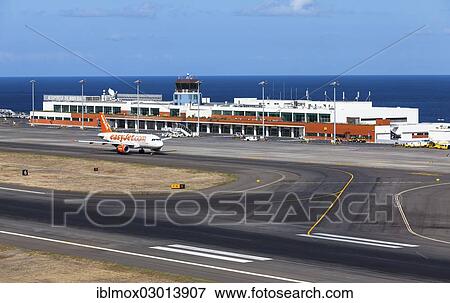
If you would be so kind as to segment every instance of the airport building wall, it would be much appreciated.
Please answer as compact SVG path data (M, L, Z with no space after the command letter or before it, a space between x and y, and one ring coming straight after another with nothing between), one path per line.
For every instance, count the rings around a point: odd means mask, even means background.
M117 129L130 129L138 127L137 121L139 115L140 129L159 130L175 123L182 124L197 133L197 123L200 119L200 132L207 133L230 134L263 135L263 119L267 137L304 137L320 140L332 140L335 120L338 139L347 140L358 138L370 142L387 141L392 132L385 127L391 123L402 123L417 124L419 119L419 109L374 107L371 101L340 101L335 103L331 101L293 100L262 100L255 98L235 98L232 103L223 102L219 103L204 103L198 104L198 100L206 100L200 93L199 82L194 79L178 79L173 101L162 101L161 95L122 95L110 90L99 96L44 96L43 110L31 113L33 123L38 124L69 126L81 126L81 112L86 112L84 124L88 127L98 127L98 113L104 113ZM185 94L196 95L197 99L183 99Z
M416 124L391 124L391 131L395 140L398 141L403 142L422 141L427 140L435 142L445 141L450 142L450 123L420 123Z

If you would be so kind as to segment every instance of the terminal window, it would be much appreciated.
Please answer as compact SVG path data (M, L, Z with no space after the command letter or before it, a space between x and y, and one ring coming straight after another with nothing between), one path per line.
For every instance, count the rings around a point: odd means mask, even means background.
M330 114L320 114L319 117L319 122L324 123L329 123L331 122L331 118Z
M308 113L307 116L307 122L318 122L318 119L317 114L313 113Z
M303 113L295 113L294 112L293 117L294 122L305 122L305 114Z
M282 120L286 122L292 122L292 113L282 113L281 116Z

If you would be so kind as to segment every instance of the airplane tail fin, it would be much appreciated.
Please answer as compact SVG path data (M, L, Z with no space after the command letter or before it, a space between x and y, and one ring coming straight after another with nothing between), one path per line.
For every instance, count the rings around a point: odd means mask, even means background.
M112 130L106 118L103 113L100 113L100 117L101 131L103 133L108 133L112 132Z

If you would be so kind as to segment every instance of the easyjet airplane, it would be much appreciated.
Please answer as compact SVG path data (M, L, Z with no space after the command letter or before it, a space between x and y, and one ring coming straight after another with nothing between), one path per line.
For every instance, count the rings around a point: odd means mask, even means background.
M113 132L103 113L99 113L100 117L101 131L97 136L103 139L103 141L79 141L77 142L91 144L110 145L114 146L119 154L128 154L131 149L135 149L139 150L139 153L144 153L146 149L150 149L151 153L158 152L161 150L164 145L163 140L159 137L154 135L148 134L141 134L127 133Z

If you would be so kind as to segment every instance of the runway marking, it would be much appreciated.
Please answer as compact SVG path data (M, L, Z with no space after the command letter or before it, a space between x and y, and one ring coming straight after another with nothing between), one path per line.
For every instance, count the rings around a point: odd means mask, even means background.
M26 193L41 195L46 195L49 193L43 192L27 190L17 189L14 188L0 187L0 190L10 191Z
M399 193L394 196L394 200L401 215L403 221L407 229L411 234L424 239L436 242L450 245L450 241L447 241L430 237L420 234L413 230L411 226L403 209L402 205L400 201L400 196L404 195L403 194L417 190L435 187L439 186L450 185L450 183L443 183L439 184L435 184L424 186L414 188L403 191Z
M403 243L398 243L385 241L370 239L361 238L344 236L328 234L320 233L310 235L308 234L298 234L298 236L326 240L333 241L350 243L362 245L373 246L387 248L395 249L410 248L418 247L418 245L409 244Z
M366 238L356 237L346 236L338 235L323 233L316 233L315 235L327 236L330 237L348 239L362 241L367 242L378 243L392 245L407 247L418 247L419 245L403 243L386 241L370 239Z
M153 249L183 254L198 256L207 258L216 259L234 262L241 263L250 263L254 261L267 261L273 259L241 254L210 249L191 246L174 244L173 245L163 246L155 246L149 248Z
M234 257L252 260L257 261L269 261L273 259L264 257L257 256L244 254L217 250L199 247L190 246L186 245L173 244L168 246L172 247L194 251L197 251L216 254L221 255Z
M211 269L215 270L235 273L250 276L258 277L287 282L296 283L310 283L307 281L303 281L289 278L270 275L246 271L223 267L216 266L193 262L184 261L180 260L150 255L114 249L109 248L90 245L67 241L41 237L24 234L5 231L0 230L0 234L8 235L37 240L55 243L72 246L110 252L120 254L162 261L198 267Z
M354 178L354 176L352 173L341 170L338 170L350 176L350 178L343 188L338 192L337 192L336 196L334 200L329 207L314 224L308 231L307 234L310 235L311 235L312 232L321 222L331 210L337 202L341 196L352 182Z
M230 257L211 254L199 252L185 250L168 247L160 246L156 246L154 247L149 247L152 249L183 254L191 255L208 258L234 262L241 263L249 263L253 261Z
M415 173L410 173L410 175L428 176L433 176L437 177L441 176L438 174L423 172L413 172Z

